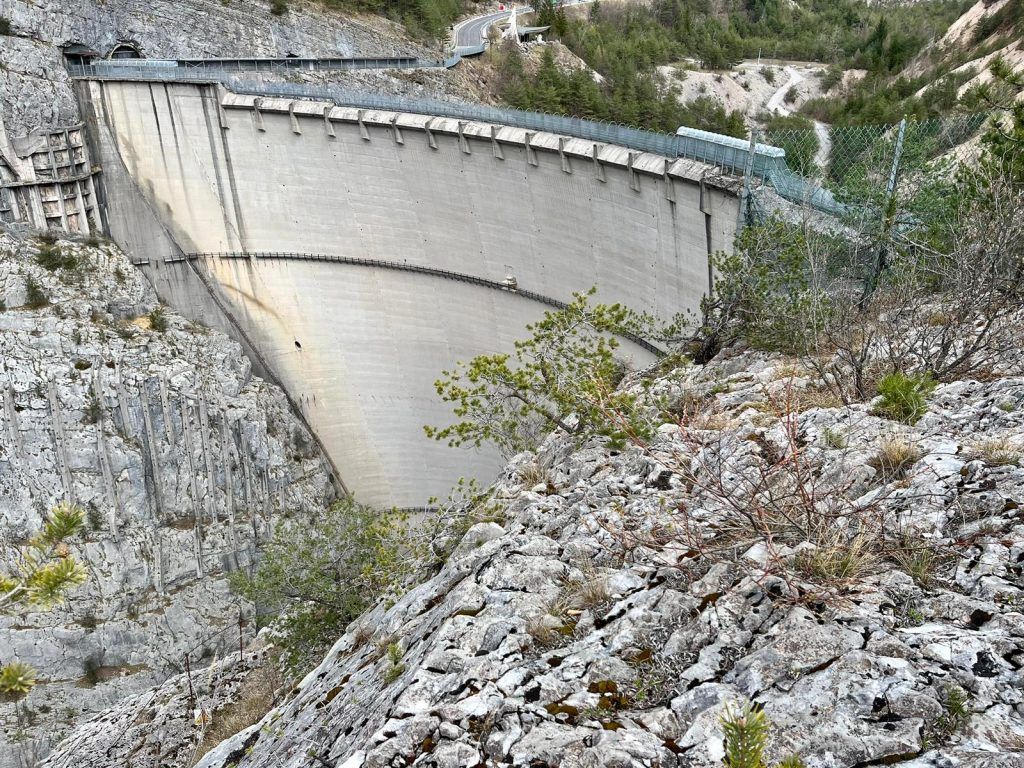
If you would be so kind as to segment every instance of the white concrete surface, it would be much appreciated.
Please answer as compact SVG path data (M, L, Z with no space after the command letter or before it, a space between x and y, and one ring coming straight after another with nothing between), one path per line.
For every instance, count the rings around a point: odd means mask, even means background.
M596 284L600 300L619 301L664 317L697 306L709 283L707 251L730 247L739 210L733 191L712 178L701 188L705 166L609 147L597 147L600 166L595 165L593 143L502 127L492 142L491 126L453 121L331 107L325 121L323 104L264 99L257 113L252 98L225 94L212 86L94 81L82 85L103 173L110 233L145 266L161 295L183 312L239 334L262 365L283 384L327 449L345 485L364 501L412 506L444 493L461 474L489 480L499 464L494 453L457 451L426 440L421 427L451 418L431 386L442 370L479 353L511 350L512 341L547 308L524 297L435 277L350 265L281 261L203 259L200 264L163 263L183 251L297 251L418 264L499 281L512 273L522 288L563 300ZM650 354L627 344L641 363Z

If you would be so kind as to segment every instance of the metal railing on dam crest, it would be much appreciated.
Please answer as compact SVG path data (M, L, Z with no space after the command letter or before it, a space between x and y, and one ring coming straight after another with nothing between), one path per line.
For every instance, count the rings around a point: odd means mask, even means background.
M242 79L225 69L172 66L71 66L70 71L73 78L161 82L183 82L219 84L236 94L332 102L339 106L420 114L488 123L569 136L673 158L691 159L736 176L749 175L773 186L783 198L829 210L836 205L829 194L788 168L784 149L705 131L682 129L676 134L663 134L621 124L530 111L430 98L373 93L338 86ZM382 67L394 60L378 60ZM361 65L353 68L373 68Z

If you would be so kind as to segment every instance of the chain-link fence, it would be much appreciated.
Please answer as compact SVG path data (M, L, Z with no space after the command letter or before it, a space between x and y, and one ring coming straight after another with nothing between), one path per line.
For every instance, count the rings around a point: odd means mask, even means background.
M791 218L809 210L829 214L846 226L863 231L893 212L907 210L937 180L948 180L962 165L975 163L982 154L982 137L992 115L982 113L881 125L832 126L816 123L808 129L768 128L755 134L758 143L783 150L785 155L767 167L754 166L750 175L752 183L745 210L748 223L774 212Z

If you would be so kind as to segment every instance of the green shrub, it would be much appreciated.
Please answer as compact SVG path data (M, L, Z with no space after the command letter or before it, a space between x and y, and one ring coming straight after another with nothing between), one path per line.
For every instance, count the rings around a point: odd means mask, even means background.
M82 422L85 424L95 424L99 422L102 414L101 402L94 392L90 397L83 412Z
M88 656L82 661L83 677L84 683L91 687L96 685L100 682L101 676L101 665L99 659L95 656Z
M37 309L49 305L49 298L40 284L30 276L26 278L26 306L31 309Z
M6 17L0 16L0 36L8 36L12 34L12 26L10 22Z
M166 315L166 309L161 305L157 305L148 315L149 324L151 330L162 333L168 330L169 324Z
M387 650L387 656L389 665L384 674L384 680L388 685L398 679L405 670L405 666L402 662L403 655L400 647L398 643L393 642L388 645Z
M938 743L945 743L954 735L965 727L969 722L972 714L969 706L970 700L967 694L959 686L950 684L945 688L945 699L943 703L943 713L935 724L935 735Z
M765 757L770 727L770 722L763 711L748 703L738 712L727 706L720 721L725 737L725 753L723 764L728 768L767 768ZM799 755L793 754L784 758L776 764L776 768L805 768L805 763Z
M895 372L882 378L878 385L878 393L882 398L873 410L875 414L910 425L915 424L927 410L927 400L938 384L929 374L906 375L901 372Z
M90 502L87 511L88 527L93 531L101 531L104 527L104 519L100 511L94 504Z
M270 13L276 16L282 16L287 12L288 8L286 0L271 0Z
M231 575L231 586L256 605L259 613L275 615L273 624L286 666L295 674L301 673L318 661L351 622L374 601L397 596L419 572L428 555L405 515L396 511L382 512L348 498L333 505L329 510L306 519L285 521L278 525L270 541L264 546L259 564L251 574L238 571Z
M78 258L72 254L66 253L60 250L56 245L44 244L36 255L36 263L45 269L54 272L58 269L78 269Z

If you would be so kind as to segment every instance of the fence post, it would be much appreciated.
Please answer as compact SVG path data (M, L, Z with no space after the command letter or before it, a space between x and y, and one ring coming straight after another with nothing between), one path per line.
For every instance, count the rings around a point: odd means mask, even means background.
M758 128L752 128L747 156L745 161L743 187L740 203L737 226L738 231L745 227L753 224L751 184L751 179L756 151L758 132Z
M905 116L901 121L899 125L897 138L895 146L892 165L887 185L887 203L886 208L889 209L889 202L895 194L897 178L903 151L903 147L907 122Z
M238 635L239 645L239 661L241 662L243 658L244 654L243 635L243 620L242 615L240 610L238 620L238 629L239 637Z
M191 675L190 660L189 653L185 653L185 666L189 689L189 709L190 713L194 710L195 700L195 695Z
M873 267L865 283L860 305L861 312L865 309L868 301L875 290L886 265L888 248L887 241L896 217L896 193L898 176L903 150L907 121L904 116L899 125L890 172L887 183L884 205L882 211L882 219Z

